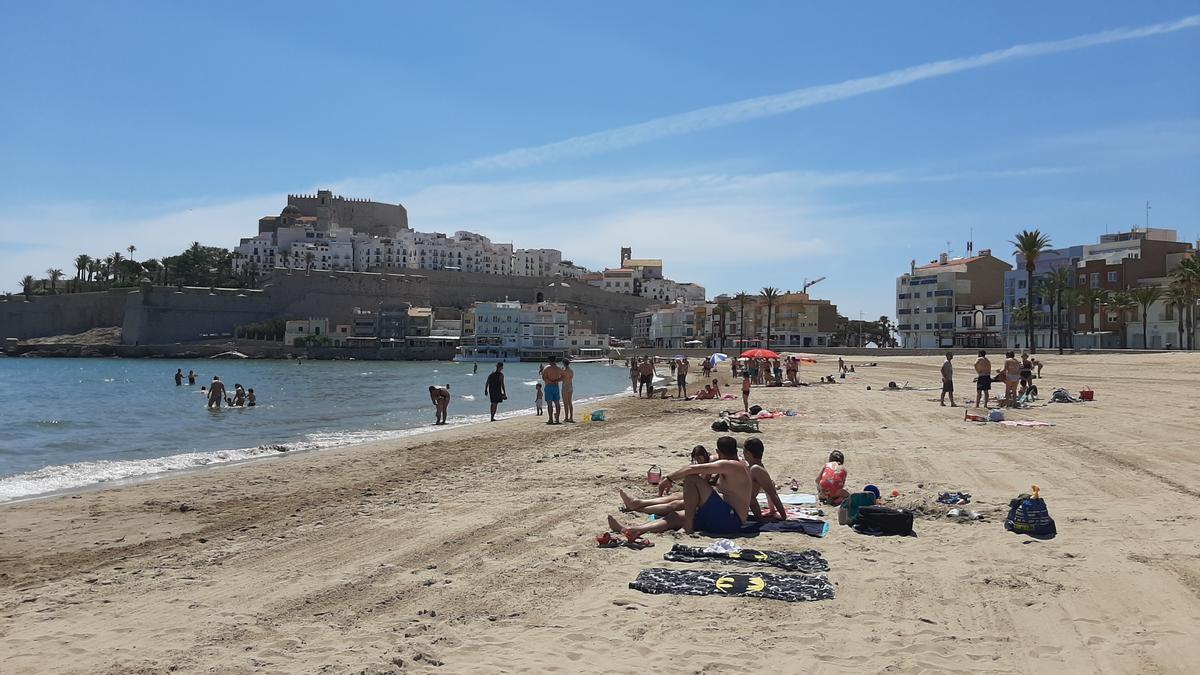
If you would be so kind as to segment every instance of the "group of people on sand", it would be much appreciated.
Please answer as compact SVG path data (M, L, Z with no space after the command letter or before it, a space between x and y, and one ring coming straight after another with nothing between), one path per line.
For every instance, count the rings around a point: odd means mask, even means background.
M716 442L716 460L703 445L694 446L690 464L661 477L658 484L659 497L637 499L619 489L623 511L650 514L657 518L638 525L626 526L610 515L607 519L608 528L633 540L645 534L679 530L717 535L737 534L750 521L778 521L788 519L787 511L780 498L774 481L763 462L765 447L760 438L752 437L745 441L740 459L736 438L722 435ZM835 450L816 478L818 495L823 503L838 504L846 498L844 458L841 452ZM759 494L765 494L767 506L765 510L759 504ZM794 481L791 489L799 489Z
M1034 398L1038 395L1037 387L1033 380L1041 377L1043 365L1038 359L1023 351L1018 359L1014 351L1007 351L1002 365L993 371L993 365L985 350L980 349L974 364L976 391L975 407L987 407L991 396L991 387L993 382L1002 382L1005 387L1004 397L997 399L1000 407L1015 407L1020 400ZM957 407L954 397L952 353L948 351L941 367L942 389L939 401L942 406L946 406L945 399L949 397L951 407Z
M201 386L199 393L205 397L207 407L211 409L218 409L224 404L229 407L255 407L257 403L256 395L253 388L245 389L241 383L235 384L232 392L228 391L226 386L219 377L214 375L211 383L207 386ZM182 386L185 378L182 369L177 369L174 378L176 386ZM187 386L193 386L196 382L197 376L194 371L189 370L186 376Z
M535 386L535 409L538 416L543 415L543 403L548 417L547 425L574 423L573 390L575 372L571 367L570 360L564 358L560 367L558 357L551 356L546 363L539 367L539 376L542 381ZM495 421L499 405L508 400L503 370L504 363L496 363L495 369L486 379L483 394L487 396L490 404L490 421ZM429 395L435 407L435 425L446 425L450 399L450 384L442 386L429 385ZM478 371L476 363L473 373Z

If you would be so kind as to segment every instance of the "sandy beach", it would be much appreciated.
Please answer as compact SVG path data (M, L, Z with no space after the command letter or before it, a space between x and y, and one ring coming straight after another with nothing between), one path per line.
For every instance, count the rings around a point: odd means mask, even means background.
M653 463L677 469L695 443L713 446L715 413L741 402L614 399L607 422L550 427L529 416L382 443L293 456L5 506L0 511L0 672L266 672L913 672L917 671L1195 673L1200 627L1200 470L1196 440L1200 354L1057 355L1047 353L1041 390L1094 388L1095 403L1040 406L1009 417L1047 421L1055 427L1014 428L965 422L962 408L939 408L936 391L879 391L889 380L936 388L941 357L880 357L836 385L754 390L752 404L799 410L803 415L762 422L766 465L779 484L795 477L805 492L832 448L846 453L850 487L872 483L901 495L891 503L920 509L913 537L868 537L833 523L826 538L767 533L752 541L756 549L818 550L829 562L836 600L794 603L748 598L647 595L627 587L643 567L722 568L662 561L673 542L703 545L712 540L679 534L652 535L655 547L639 551L595 547L607 514L633 524L636 516L618 513L617 488L649 495L644 472ZM1060 534L1047 542L1009 533L1002 526L1008 501L1034 483L1040 485ZM934 498L946 489L970 492L985 520L958 522ZM957 358L958 395L972 394L968 360ZM809 382L837 368L825 357L800 375Z

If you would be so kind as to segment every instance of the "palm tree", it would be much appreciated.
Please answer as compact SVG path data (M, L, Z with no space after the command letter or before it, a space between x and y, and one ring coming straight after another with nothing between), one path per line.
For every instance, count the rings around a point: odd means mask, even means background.
M740 324L739 333L739 339L743 342L743 346L745 346L745 304L750 297L748 293L744 291L740 291L735 295L735 299L739 302L739 320Z
M1015 324L1027 326L1033 324L1037 314L1028 300L1024 303L1019 305L1012 309L1011 314L1011 319Z
M31 275L25 275L20 281L23 293L27 302L29 301L34 289L35 283L35 278Z
M1043 251L1050 247L1050 238L1036 229L1031 231L1025 230L1016 235L1015 239L1011 241L1015 248L1014 253L1025 260L1025 267L1027 274L1027 295L1031 305L1033 296L1033 276L1037 260ZM1033 337L1034 330L1032 320L1027 324L1026 335L1026 342L1031 354L1036 353Z
M1127 311L1137 309L1137 302L1131 295L1129 290L1113 292L1106 303L1109 310L1117 312L1120 320L1120 329L1122 344L1122 348L1127 349L1129 348L1126 332L1127 326Z
M1189 350L1194 349L1195 317L1194 313L1196 300L1200 295L1200 258L1194 255L1181 261L1171 272L1175 284L1181 285L1182 294L1185 304L1182 309L1186 311L1185 323L1187 335L1187 346Z
M1143 286L1131 290L1129 294L1133 301L1140 305L1142 312L1142 321L1143 349L1149 349L1147 335L1150 307L1162 297L1163 293L1162 288L1155 286Z
M52 268L45 270L51 283L51 294L57 294L56 284L58 280L62 278L63 274L62 270L58 268Z
M77 271L75 279L76 283L76 292L78 292L85 271L88 267L92 259L88 254L80 254L75 259L74 264Z
M1048 300L1053 317L1054 332L1057 333L1059 353L1062 354L1063 345L1062 322L1060 314L1063 304L1063 294L1071 289L1072 273L1070 269L1064 266L1059 266L1051 269L1045 277L1048 286L1052 293L1042 297Z
M107 258L110 270L115 281L119 283L122 279L120 274L121 270L121 264L125 257L119 252L115 252Z
M130 245L125 249L128 251L129 255L129 259L132 260L134 259L133 256L134 253L137 249L135 245Z
M1185 349L1185 330L1184 325L1185 309L1190 300L1187 291L1183 285L1177 282L1172 282L1168 288L1165 297L1167 303L1174 306L1177 313L1178 349Z
M766 300L767 304L766 343L765 347L770 350L770 345L772 322L772 313L774 301L780 296L780 290L775 287L769 286L761 289L760 294Z

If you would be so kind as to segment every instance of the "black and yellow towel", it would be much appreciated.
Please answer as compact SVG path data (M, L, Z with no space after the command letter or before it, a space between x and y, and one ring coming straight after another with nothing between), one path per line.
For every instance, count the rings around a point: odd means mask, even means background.
M834 599L836 590L824 575L798 575L690 570L675 570L659 568L643 569L634 581L630 583L630 588L652 594L707 595L715 594L733 596L759 597L794 602Z
M818 551L810 549L798 552L780 551L764 551L744 548L738 551L724 552L709 552L701 548L675 544L671 550L663 555L665 560L677 562L702 562L714 560L774 567L789 571L812 573L829 571L828 564Z

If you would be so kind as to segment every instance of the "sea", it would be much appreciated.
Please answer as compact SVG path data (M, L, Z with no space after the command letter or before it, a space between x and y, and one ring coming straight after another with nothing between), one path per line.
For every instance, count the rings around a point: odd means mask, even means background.
M150 478L176 471L276 456L283 452L311 451L425 433L488 420L489 401L484 394L485 379L495 365L446 362L17 358L0 359L0 503L93 485ZM574 363L576 419L603 405L603 399L629 389L628 371L620 365ZM500 406L499 418L533 414L538 363L505 363L504 370L508 400ZM256 391L257 407L208 410L199 388L209 383L216 374L231 391L237 382ZM433 427L434 409L428 394L428 385L449 386L452 397L447 426ZM175 370L197 372L196 385L175 386Z

